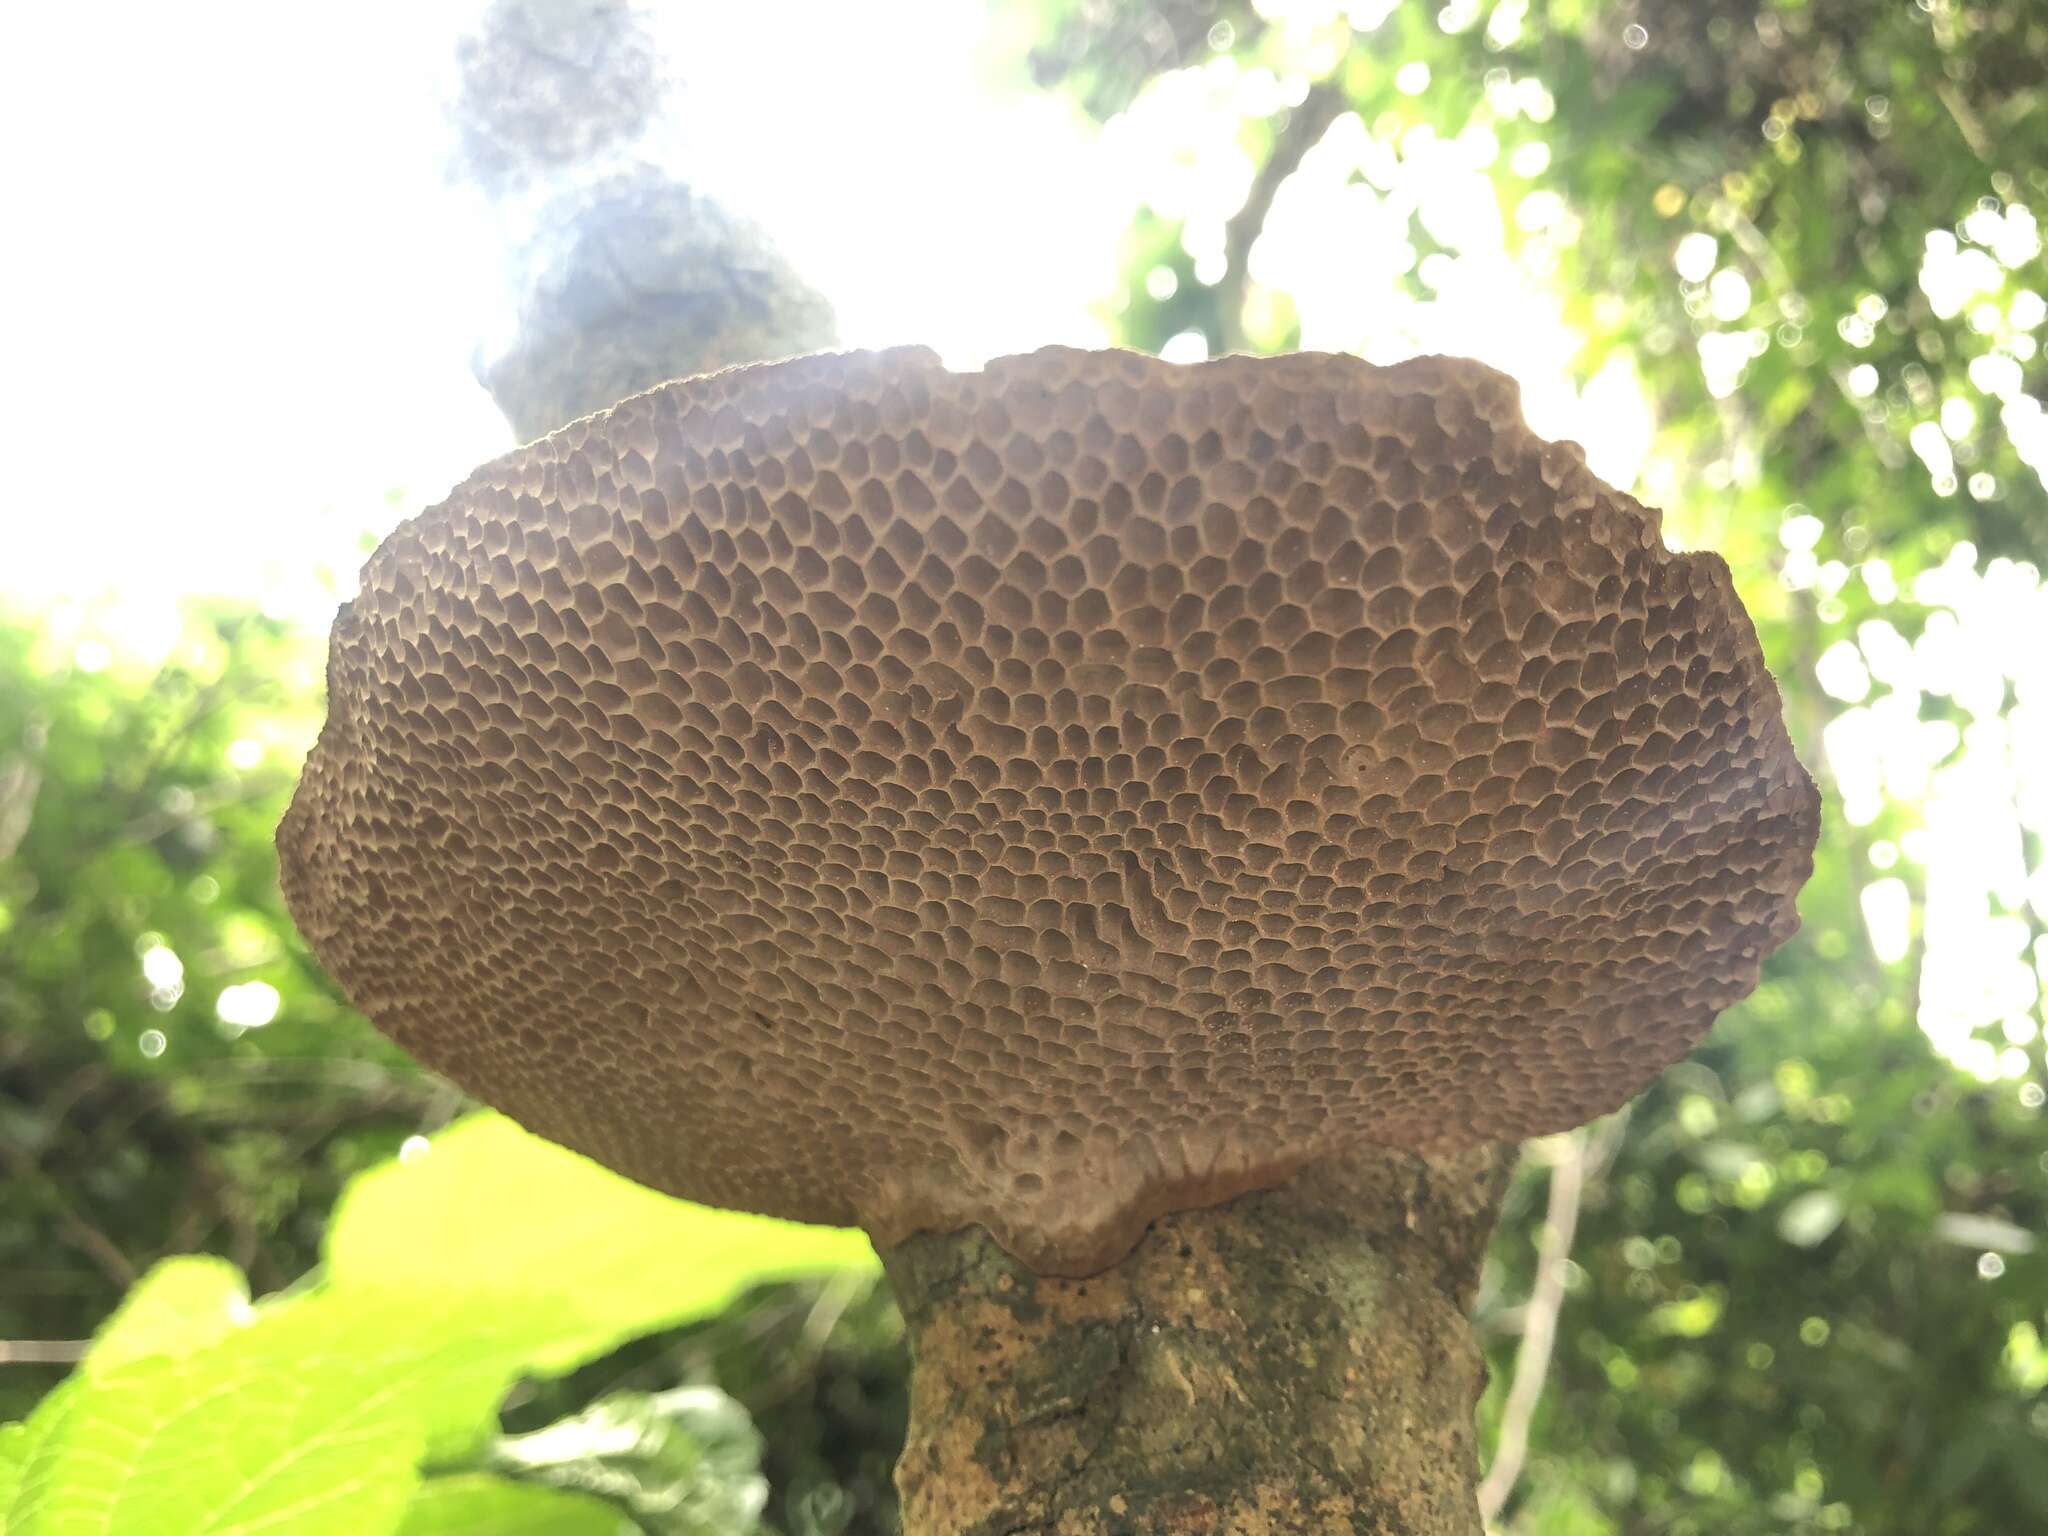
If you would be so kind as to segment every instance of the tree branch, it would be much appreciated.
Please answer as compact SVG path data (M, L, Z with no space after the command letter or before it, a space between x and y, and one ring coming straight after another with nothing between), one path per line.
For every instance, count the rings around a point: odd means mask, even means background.
M1248 259L1252 247L1263 230L1280 186L1298 169L1304 157L1349 105L1347 96L1334 81L1324 80L1312 85L1300 105L1292 109L1284 128L1279 130L1271 153L1256 175L1242 207L1226 224L1225 241L1226 269L1216 288L1223 353L1249 350L1243 317L1248 281Z
M11 756L0 762L0 860L10 858L28 832L40 783L40 777L36 764L26 756Z
M1526 1458L1531 1424L1546 1382L1563 1301L1570 1254L1586 1183L1600 1173L1617 1145L1627 1118L1625 1110L1597 1129L1583 1128L1566 1137L1564 1154L1552 1167L1544 1225L1538 1241L1539 1259L1530 1298L1523 1310L1523 1331L1493 1459L1478 1491L1482 1518L1491 1526L1507 1503Z
M91 1340L0 1340L0 1365L17 1364L74 1364L82 1359L90 1344Z
M32 1189L55 1216L61 1231L73 1245L95 1261L110 1281L123 1290L134 1283L138 1275L137 1267L113 1240L73 1208L60 1185L40 1167L35 1159L6 1140L0 1138L0 1160L14 1178Z

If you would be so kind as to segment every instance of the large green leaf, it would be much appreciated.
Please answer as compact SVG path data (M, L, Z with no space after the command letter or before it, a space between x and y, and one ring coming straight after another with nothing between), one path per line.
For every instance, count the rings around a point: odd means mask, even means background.
M4 1528L8 1536L223 1536L275 1531L297 1536L362 1536L388 1530L411 1495L423 1456L474 1440L534 1343L532 1325L432 1307L400 1296L323 1293L280 1305L207 1347L78 1374L42 1404L25 1426L30 1442Z
M134 1287L119 1308L97 1334L83 1365L94 1376L150 1356L187 1354L210 1345L254 1319L247 1284L240 1270L225 1260L207 1254L173 1258L155 1267Z
M616 1508L596 1498L482 1474L464 1474L428 1480L418 1488L393 1536L635 1536L637 1527Z
M0 1533L8 1528L8 1513L14 1502L24 1468L32 1450L32 1433L25 1424L0 1425Z
M489 1115L460 1124L418 1156L365 1175L336 1214L323 1283L301 1294L252 1309L240 1272L213 1258L175 1259L153 1270L102 1332L82 1369L0 1444L0 1478L8 1536L133 1536L288 1531L294 1536L360 1536L389 1529L412 1497L420 1469L472 1452L494 1429L496 1407L519 1374L563 1371L633 1335L708 1313L757 1280L875 1262L862 1236L694 1207L650 1192ZM704 1452L682 1425L650 1422L648 1464L666 1475Z
M660 1195L527 1132L502 1116L487 1113L468 1119L435 1139L421 1155L388 1164L356 1180L339 1204L328 1246L329 1283L340 1289L372 1286L466 1300L480 1308L545 1315L556 1325L530 1363L542 1373L567 1369L630 1336L712 1314L754 1283L808 1273L875 1266L875 1255L865 1235L699 1206Z
M153 1358L48 1401L29 1423L38 1438L25 1465L6 1526L9 1536L132 1536L171 1531L207 1536L275 1531L300 1536L350 1536L388 1530L410 1493L423 1436L415 1416L391 1409L391 1401L415 1375L385 1352L344 1362L322 1359L287 1369L282 1360L230 1346L186 1358Z

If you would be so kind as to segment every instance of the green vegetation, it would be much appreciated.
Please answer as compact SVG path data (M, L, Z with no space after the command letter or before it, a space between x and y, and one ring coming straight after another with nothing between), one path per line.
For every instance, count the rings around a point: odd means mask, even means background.
M2032 211L2048 207L2048 15L2022 2L1454 0L1449 4L1036 3L1033 74L1154 158L1158 185L1135 210L1107 323L1131 346L1388 348L1504 326L1509 309L1553 302L1567 370L1595 401L1647 401L1655 433L1627 467L1676 540L1724 552L1756 617L1829 816L1800 934L1704 1047L1615 1122L1533 1147L1498 1235L1478 1316L1496 1368L1481 1427L1501 1435L1555 1179L1580 1188L1554 1354L1498 1528L1525 1536L1744 1536L1760 1532L1959 1536L2048 1528L2048 1068L2039 980L2048 970L2048 599L2042 356L2048 276ZM886 1474L902 1424L900 1333L859 1240L706 1213L638 1190L466 1108L372 1032L309 964L277 900L270 835L318 713L320 642L250 613L199 609L162 669L140 672L51 620L0 622L0 1340L93 1342L74 1371L60 1346L0 1356L0 1521L6 1533L309 1532L883 1532L893 1518Z
M470 1119L353 1182L334 1213L320 1270L304 1285L252 1304L243 1274L216 1256L169 1258L146 1275L96 1337L77 1370L0 1443L0 1514L21 1531L293 1532L623 1530L622 1510L653 1536L715 1536L751 1528L768 1494L758 1470L760 1439L742 1410L715 1390L610 1394L579 1414L523 1436L502 1436L496 1411L517 1379L560 1375L632 1337L717 1312L747 1286L793 1272L873 1268L873 1253L862 1235L707 1210L662 1198L488 1115Z

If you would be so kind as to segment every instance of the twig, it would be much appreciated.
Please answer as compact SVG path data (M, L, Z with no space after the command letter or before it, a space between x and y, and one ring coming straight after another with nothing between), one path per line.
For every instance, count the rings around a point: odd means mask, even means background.
M816 1302L807 1316L800 1333L803 1356L813 1361L823 1350L845 1312L871 1286L870 1278L858 1270L832 1277L821 1290Z
M225 703L222 694L226 678L217 678L197 688L183 719L172 726L161 740L157 742L133 777L127 792L132 802L140 799L178 749L194 731ZM170 670L168 664L159 669L148 693L153 697L165 689ZM222 638L231 642L233 637L231 631L223 630Z
M229 1078L271 1082L299 1079L322 1089L349 1089L368 1095L400 1100L412 1095L425 1101L432 1079L422 1071L400 1072L374 1062L322 1057L276 1057L226 1060L200 1064L191 1069L191 1076L222 1079Z
M1966 101L1950 82L1942 81L1935 86L1935 94L1950 114L1967 146L1979 159L1988 162L1992 159L1992 148L1980 123Z
M0 1139L0 1159L14 1177L34 1187L57 1217L60 1228L72 1244L94 1260L109 1279L124 1290L135 1282L138 1274L136 1266L111 1239L72 1208L60 1185L41 1168L35 1159L7 1141Z
M1225 234L1226 270L1217 285L1217 301L1223 353L1245 351L1249 345L1243 322L1250 250L1263 230L1280 186L1299 168L1304 157L1349 105L1343 89L1331 79L1313 84L1302 102L1292 110L1284 129L1277 134L1271 153L1256 175L1242 207L1227 222Z
M1523 1310L1524 1326L1493 1460L1478 1492L1482 1518L1491 1525L1503 1508L1520 1474L1527 1452L1530 1427L1546 1382L1563 1301L1569 1259L1586 1182L1598 1174L1617 1145L1627 1116L1623 1113L1595 1131L1581 1129L1567 1137L1563 1156L1552 1166L1544 1226L1538 1240L1539 1258L1530 1298Z
M830 1342L830 1338L847 1311L873 1288L873 1277L865 1272L853 1271L833 1276L820 1286L801 1326L796 1345L782 1354L780 1366L766 1381L755 1383L744 1395L749 1411L757 1415L789 1398L811 1377ZM764 1326L750 1331L756 1342L786 1322L791 1313L779 1312Z
M91 1340L0 1340L0 1365L19 1364L73 1364L82 1359L90 1344Z
M28 831L40 783L40 776L35 763L27 757L10 757L0 763L0 860L5 860L13 854Z
M118 846L150 842L200 817L215 811L255 802L275 793L289 782L288 776L281 774L265 774L239 781L230 787L216 789L204 795L195 794L191 805L179 811L161 809L136 816L113 831L108 841Z
M82 1104L110 1082L110 1076L102 1063L92 1062L73 1072L43 1098L38 1108L48 1128L45 1138L46 1142L54 1142L72 1113Z
M443 1078L433 1077L425 1080L427 1091L426 1101L419 1111L421 1134L433 1134L445 1128L464 1107L467 1098L456 1085Z

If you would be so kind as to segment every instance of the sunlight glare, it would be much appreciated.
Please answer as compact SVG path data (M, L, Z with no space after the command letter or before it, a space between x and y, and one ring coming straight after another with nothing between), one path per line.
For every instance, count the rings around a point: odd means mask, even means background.
M505 324L496 233L480 198L443 179L448 130L441 114L455 44L481 3L336 11L229 0L219 6L130 8L120 48L103 47L104 18L85 7L13 7L0 25L0 129L16 145L63 139L67 155L12 154L0 167L0 195L65 236L11 242L0 316L10 355L0 410L38 450L13 464L11 546L0 566L0 598L79 605L82 656L166 653L184 596L220 593L323 630L372 541L514 442L503 417L469 371L473 350ZM960 366L1048 342L1101 343L1088 303L1112 283L1123 215L1072 106L995 73L996 19L982 8L916 0L883 27L866 8L775 3L656 11L688 40L675 141L688 179L758 220L836 306L847 345L925 342Z

